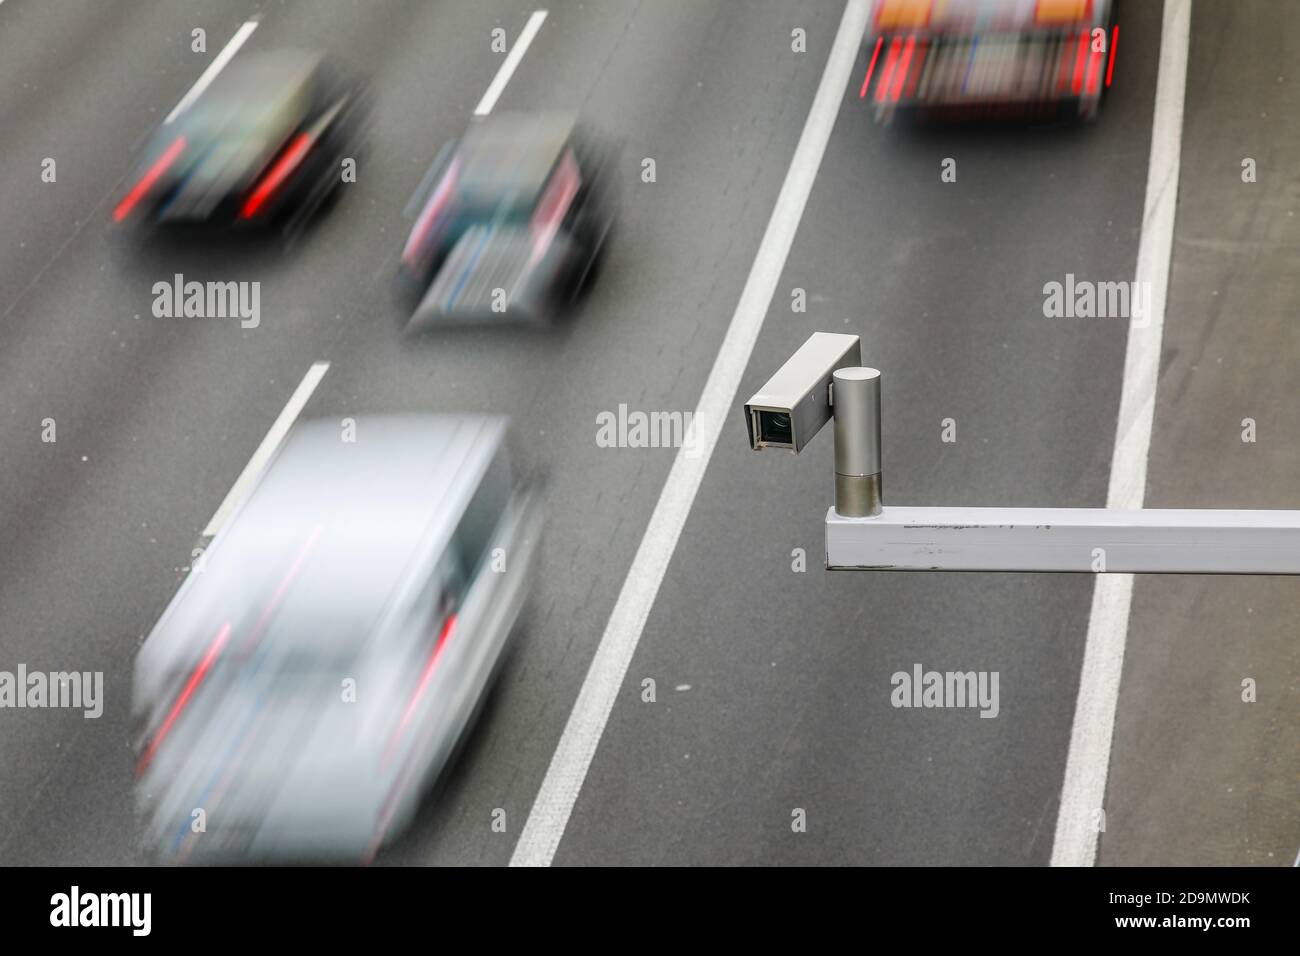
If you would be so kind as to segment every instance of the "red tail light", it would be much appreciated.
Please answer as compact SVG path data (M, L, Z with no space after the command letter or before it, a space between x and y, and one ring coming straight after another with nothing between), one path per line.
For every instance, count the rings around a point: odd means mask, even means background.
M1102 64L1105 57L1105 53L1094 51L1090 53L1087 69L1085 89L1090 96L1097 93L1100 85Z
M870 82L879 54L883 41L883 36L879 36L877 40L870 62L868 70L860 91L860 98L864 98L868 89Z
M890 96L891 100L897 102L901 95L904 81L909 71L916 43L915 35L909 35L905 45L901 61L895 73Z
M1074 94L1079 94L1082 89L1085 64L1088 56L1090 35L1088 31L1084 31L1080 36L1074 66L1071 89Z
M875 97L876 102L883 102L889 88L898 59L902 40L895 36L891 41L889 52L887 56L881 82L877 85Z
M1113 70L1119 30L1118 23L1113 28L1112 39L1109 54L1109 60L1106 73L1105 82L1106 87L1110 87Z
M230 638L232 627L231 622L226 622L220 629L200 662L194 670L174 704L140 759L136 769L137 776L141 774L150 764L163 740L169 733L181 713L211 668L216 659Z
M386 764L412 717L418 704L430 681L437 663L457 624L458 614L452 613L447 618L442 627L432 652L425 665L416 688L407 704L397 727L385 751L383 762Z
M116 223L122 221L151 189L162 175L172 164L184 149L186 145L186 138L182 136L177 138L149 168L136 184L118 204L114 209L113 218Z
M242 219L249 219L255 216L268 199L283 183L307 153L312 143L312 137L306 132L297 135L257 184L242 208L240 215Z
M402 256L403 263L413 261L432 225L448 203L459 172L460 160L456 159L448 169L437 186L432 196L419 216L404 248Z
M577 164L571 150L566 150L551 181L545 189L530 222L533 245L529 260L530 267L536 264L543 256L557 233L562 222L579 191L581 180Z

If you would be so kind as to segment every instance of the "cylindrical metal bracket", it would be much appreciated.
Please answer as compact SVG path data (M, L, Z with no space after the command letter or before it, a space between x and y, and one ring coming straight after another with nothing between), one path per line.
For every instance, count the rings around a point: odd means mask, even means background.
M879 515L882 509L880 371L871 368L849 367L835 370L833 374L832 406L834 419L835 464L836 474L835 511L846 517L873 517Z

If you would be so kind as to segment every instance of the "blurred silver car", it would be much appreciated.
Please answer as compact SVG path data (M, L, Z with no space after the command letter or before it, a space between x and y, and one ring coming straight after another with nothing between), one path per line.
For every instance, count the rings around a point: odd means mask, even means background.
M465 733L501 662L526 593L540 537L540 510L529 493L514 489L507 457L505 419L483 417L398 416L360 418L355 442L343 442L336 422L312 422L295 428L250 494L190 574L139 652L134 675L134 715L137 722L137 795L148 843L161 857L178 861L341 857L366 860L405 824Z

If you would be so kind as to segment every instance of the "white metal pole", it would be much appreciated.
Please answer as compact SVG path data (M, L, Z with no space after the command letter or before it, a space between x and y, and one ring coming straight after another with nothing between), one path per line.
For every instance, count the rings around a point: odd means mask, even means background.
M1300 510L1132 509L911 507L889 506L872 518L847 517L830 508L826 517L826 564L832 569L1023 571L1243 574L1300 574Z

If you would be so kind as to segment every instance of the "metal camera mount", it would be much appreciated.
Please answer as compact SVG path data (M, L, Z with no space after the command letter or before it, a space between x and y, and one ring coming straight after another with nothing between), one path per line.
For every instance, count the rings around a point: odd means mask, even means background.
M835 504L825 514L827 569L944 571L948 570L1124 573L1300 574L1300 510L1045 508L884 506L881 443L881 372L846 361L859 355L857 336L816 332L745 407L752 448L780 447L799 452L826 420L806 409L823 409L834 422L835 460ZM789 426L779 416L789 414Z

